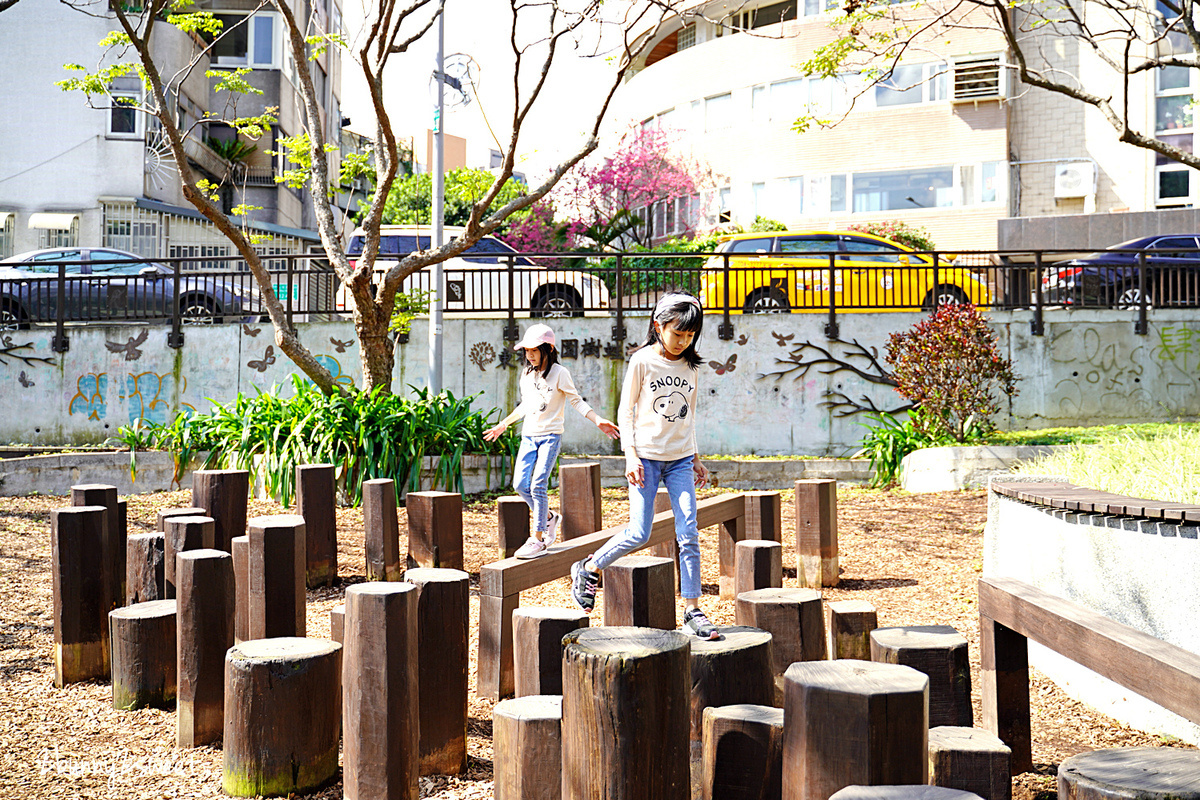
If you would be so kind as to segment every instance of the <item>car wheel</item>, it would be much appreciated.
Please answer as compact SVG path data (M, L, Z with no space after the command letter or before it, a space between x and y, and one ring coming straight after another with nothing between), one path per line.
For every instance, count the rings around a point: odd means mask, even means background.
M532 304L530 316L552 318L577 317L583 316L582 299L573 288L561 286L550 286L539 289Z
M931 311L936 307L958 304L965 304L970 302L969 298L959 287L952 285L940 285L928 293L922 305L922 310Z
M743 313L747 314L770 313L790 313L790 305L786 296L777 289L761 288L755 290L748 295L743 308Z
M1141 305L1142 292L1135 286L1123 288L1115 300L1115 308L1122 310L1136 310ZM1153 299L1148 293L1146 296L1146 303L1147 307L1153 307Z
M219 315L219 310L215 302L209 298L200 296L186 298L181 302L180 311L182 325L208 325L219 324L224 320Z
M0 330L8 331L21 330L28 330L30 326L27 317L21 309L19 305L10 301L0 303Z

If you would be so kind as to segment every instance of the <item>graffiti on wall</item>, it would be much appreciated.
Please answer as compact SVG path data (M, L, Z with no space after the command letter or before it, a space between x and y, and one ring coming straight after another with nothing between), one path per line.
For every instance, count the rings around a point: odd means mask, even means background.
M773 331L772 335L780 347L791 347L786 357L775 359L776 370L756 375L757 381L771 378L778 381L788 376L799 381L815 371L818 375L829 376L845 373L856 377L869 384L895 388L896 382L879 358L878 348L864 346L857 339L846 341L836 338L828 340L828 347L807 340L790 345L794 334L783 335ZM912 404L904 403L892 408L882 408L872 396L865 394L853 399L841 389L841 383L832 388L825 389L820 407L830 410L838 418L864 413L881 413L898 414L910 408Z
M1142 384L1147 368L1145 347L1138 341L1130 343L1127 337L1105 337L1096 326L1074 326L1055 331L1047 342L1047 352L1050 359L1068 370L1056 369L1055 373L1062 375L1051 391L1050 404L1066 417L1083 420L1095 416L1137 418L1147 415L1166 398L1155 398ZM1189 394L1196 381L1182 372Z
M77 391L70 401L68 407L68 414L73 415L82 415L92 420L101 420L105 418L107 413L106 399L108 378L107 373L87 373L79 376L77 380Z
M176 376L172 373L126 373L118 398L126 401L130 425L140 420L157 424L167 424L173 417L172 399L176 394ZM69 415L81 415L93 420L104 420L107 416L107 404L109 377L107 373L88 373L78 376L76 393L69 402L68 411ZM180 410L187 414L195 411L194 407L186 403L180 403ZM182 394L186 387L186 378L179 378L178 394Z

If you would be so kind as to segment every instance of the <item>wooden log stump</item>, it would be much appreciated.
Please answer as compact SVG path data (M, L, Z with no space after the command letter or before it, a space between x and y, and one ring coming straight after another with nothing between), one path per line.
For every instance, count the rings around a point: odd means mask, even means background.
M690 654L691 698L691 740L698 742L702 739L705 708L742 704L759 705L772 705L774 698L774 683L771 665L771 634L762 630L741 626L723 626L718 628L722 637L717 640L692 639Z
M235 643L250 639L249 626L249 535L234 537L231 541L231 550L235 580Z
M995 735L981 729L953 726L936 726L929 730L929 781L933 785L971 792L986 800L1010 800L1012 784L1010 772L1011 750Z
M129 710L147 707L174 708L176 693L176 600L157 600L138 603L109 612L111 649L112 696L113 708L120 710Z
M689 730L689 648L692 638L677 631L607 626L574 631L564 638L563 687L563 797L567 800L686 800L690 799Z
M502 701L493 707L494 800L555 800L562 796L562 696L530 695Z
M419 733L417 586L410 583L393 581L356 584L346 589L344 686L343 691L343 793L348 800L402 799L417 800L420 770Z
M780 800L782 795L782 747L784 723L784 713L782 709L762 705L737 704L705 709L703 719L703 737L701 795L703 800L723 800L727 798L744 798L748 800Z
M341 644L345 644L344 636L345 618L345 603L341 603L333 607L330 611L330 621L331 639Z
M837 503L836 480L796 480L794 486L794 500L797 556L797 575L802 587L817 589L838 584L839 564L837 536Z
M247 597L248 620L247 635L248 640L282 637L303 637L306 632L305 588L306 528L303 518L297 515L258 516L248 521L249 539Z
M821 596L817 591L808 589L772 589L750 591L739 595L735 604L735 620L737 624L767 631L772 635L771 666L776 688L774 700L776 704L783 702L783 674L792 663L803 661L816 661L825 659L825 639Z
M79 484L71 487L71 505L76 507L93 506L104 507L103 550L99 564L103 576L107 606L104 613L124 605L126 594L126 572L127 538L120 514L116 487L103 484ZM107 628L107 618L104 626Z
M392 479L371 479L363 482L364 545L366 561L366 577L368 581L400 581L403 573L399 549L398 518L395 484Z
M209 516L177 516L164 519L164 599L172 599L177 597L176 575L176 555L184 551L203 549L215 549L215 521Z
M927 676L913 669L898 665L852 660L795 663L786 670L785 679L783 776L784 800L823 800L844 787L855 785L927 784L928 771Z
M601 470L599 462L584 462L586 463L561 464L559 468L559 491L561 520L559 534L561 539L568 540L602 529L601 482Z
M1142 747L1090 751L1062 760L1058 769L1058 800L1127 800L1132 797L1141 800L1197 800L1200 796L1200 751L1170 748Z
M966 640L952 626L906 626L878 628L870 633L872 661L909 666L929 676L929 726L954 726L971 727L973 723L970 670Z
M418 664L420 752L420 771L422 775L458 775L466 770L467 755L466 736L468 712L469 634L469 575L461 570L417 568L406 571L405 580L417 587Z
M678 542L674 539L644 549L645 554L658 557L668 558L673 562L674 584L676 593L681 589L681 581L678 556ZM656 515L663 512L672 510L669 494L665 488L659 488L655 494L654 511Z
M306 542L306 586L313 587L332 584L337 576L336 481L335 465L330 464L308 464L296 466L296 512L305 520Z
M498 529L498 559L512 558L517 550L530 536L530 509L523 499L518 496L500 497L497 503Z
M673 562L666 558L638 555L628 555L616 560L605 569L604 598L604 620L606 625L644 627L671 630L676 628L676 612Z
M165 523L167 519L174 517L197 516L208 516L205 509L197 507L187 507L185 508L180 508L160 509L156 515L156 523L155 530L159 532L165 532Z
M61 688L69 683L108 678L110 673L110 644L107 614L110 609L109 585L103 569L96 567L103 564L107 509L102 506L75 506L54 509L51 513L51 556L55 686Z
M130 605L166 599L165 594L165 537L163 532L136 534L127 538L126 576L126 605Z
M830 800L899 800L980 800L977 795L964 791L929 785L887 785L865 786L854 785L845 787L832 795Z
M408 529L408 567L463 569L462 499L459 493L431 491L427 492L409 492L406 497Z
M178 585L176 654L177 702L177 746L194 747L218 740L222 736L224 700L224 661L226 652L234 643L234 583L232 557L226 552L213 549L184 551L176 556Z
M877 628L877 609L869 602L861 600L830 601L826 606L826 627L828 634L827 648L830 659L844 659L871 660L870 632Z
M225 659L225 697L222 787L227 794L239 797L276 796L307 793L330 780L337 774L340 722L341 666L342 647L331 640L282 637L247 641L230 648Z
M230 552L232 538L246 534L246 530L249 489L249 472L244 470L198 470L193 473L192 500L194 506L204 509L204 514L214 519L214 548Z
M719 587L719 595L722 600L736 600L736 545L746 539L745 517L743 513L734 518L726 520L718 525Z
M512 613L515 695L519 697L538 695L562 695L563 638L574 630L590 627L589 615L581 610L555 607L521 607Z
M748 539L737 543L735 550L735 591L737 595L750 591L767 588L782 588L782 545L776 541Z
M752 540L774 541L782 544L782 497L778 491L751 491L745 493L746 537Z

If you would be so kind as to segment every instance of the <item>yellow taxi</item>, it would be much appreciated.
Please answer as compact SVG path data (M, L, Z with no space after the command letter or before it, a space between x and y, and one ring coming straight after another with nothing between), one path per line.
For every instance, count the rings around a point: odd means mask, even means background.
M930 310L937 305L968 302L986 306L992 302L992 294L985 282L968 269L953 266L953 256L921 253L873 234L851 231L777 231L765 233L742 233L723 238L705 267L701 282L701 301L710 314L724 310L727 285L731 313L772 313L827 310L831 304L843 311L873 311Z

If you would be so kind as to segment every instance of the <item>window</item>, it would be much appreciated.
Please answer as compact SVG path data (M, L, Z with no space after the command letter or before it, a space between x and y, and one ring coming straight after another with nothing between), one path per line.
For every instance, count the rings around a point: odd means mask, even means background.
M732 113L732 95L728 93L722 95L706 98L704 107L705 119L705 131L709 132L728 128L733 124Z
M42 274L57 274L59 268L54 262L74 262L67 265L65 269L66 274L82 274L82 253L78 250L59 250L45 253L34 256L20 268L26 271Z
M137 107L140 102L140 96L133 93L114 93L111 100L109 132L112 136L123 137L135 137L140 134L139 115Z
M946 99L948 82L946 65L942 62L928 64L901 64L894 67L890 76L875 85L873 95L875 107L880 108L940 101Z
M737 253L767 253L772 251L774 240L771 238L756 238L754 239L744 239L731 241L724 252Z
M213 63L222 66L248 66L256 68L279 68L281 61L279 54L282 48L280 40L281 26L277 25L274 13L259 12L252 16L233 13L219 13L214 16L223 23L222 33L213 46Z
M933 167L922 169L867 173L858 173L853 176L853 209L854 213L921 208L953 206L953 169L949 167Z
M78 243L78 217L71 222L70 228L57 229L53 228L47 229L40 229L38 249L61 247L76 247Z
M845 250L852 254L848 258L854 261L892 263L898 263L901 251L897 248L881 243L865 240L846 238L844 242Z
M836 237L830 236L807 236L805 237L784 237L779 240L779 248L781 252L790 253L823 253L839 250Z
M91 250L91 273L96 274L123 275L135 275L150 265L130 262L137 257L112 251L96 250Z
M730 18L733 27L743 30L747 30L797 19L797 0L789 0L785 2L775 3L758 8L737 13Z
M11 212L0 212L0 258L7 257L13 255L15 231L15 214Z
M693 47L696 43L696 26L693 24L683 28L678 32L677 39L677 51L681 51Z

